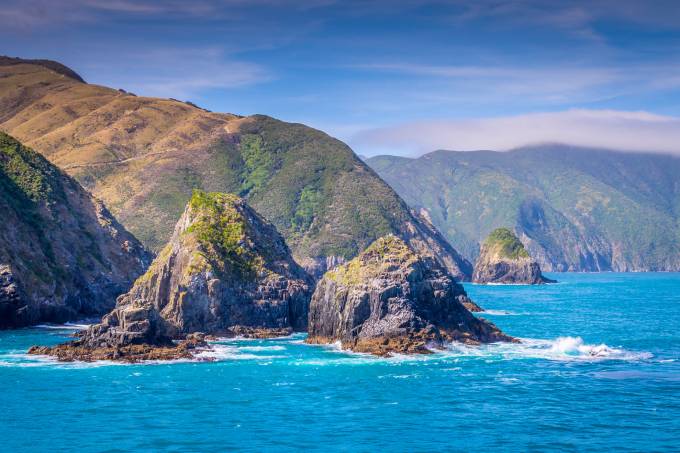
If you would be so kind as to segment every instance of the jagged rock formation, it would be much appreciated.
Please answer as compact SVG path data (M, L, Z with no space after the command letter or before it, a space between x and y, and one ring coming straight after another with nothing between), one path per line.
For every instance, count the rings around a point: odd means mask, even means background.
M414 159L394 156L376 156L366 160L412 207L427 211L433 223L464 257L474 262L487 235L497 227L509 226L514 230L543 271L559 272L566 271L680 271L680 156L623 152L550 144L544 144L504 152L482 151L436 151Z
M0 130L11 132L68 172L103 201L127 228L152 250L159 252L167 242L194 189L238 194L273 223L285 238L298 262L320 277L329 265L351 259L378 237L394 232L421 253L436 256L456 278L469 280L473 268L430 225L411 213L405 202L343 143L319 131L300 124L285 123L262 115L242 116L210 112L185 102L137 96L118 90L84 83L76 74L56 62L11 60L6 65L0 64Z
M0 328L13 328L45 322L62 322L100 316L113 308L117 296L129 288L132 283L147 267L151 259L140 243L117 222L99 201L90 196L78 183L51 164L39 154L25 147L13 138L0 131Z
M390 235L379 239L353 260L326 273L317 285L310 306L308 343L330 343L341 340L343 348L380 355L395 353L429 353L428 346L441 346L444 342L457 341L473 344L513 340L487 321L476 318L462 305L469 300L463 288L434 259L419 256L400 238Z
M273 225L260 216L241 199L234 195L196 191L177 225L170 243L165 247L144 275L139 278L129 292L119 297L116 308L102 319L102 323L90 327L79 339L66 347L35 350L36 353L51 353L55 356L87 359L93 357L110 355L117 349L120 360L136 360L155 356L147 349L129 348L132 344L172 349L172 341L196 332L224 335L276 336L306 329L311 282L305 271L294 261L286 244ZM177 349L178 357L187 352Z
M489 235L482 246L481 252L474 268L473 283L531 284L555 283L555 281L547 278L542 275L539 264L532 259L522 243L512 231L506 228L498 228Z

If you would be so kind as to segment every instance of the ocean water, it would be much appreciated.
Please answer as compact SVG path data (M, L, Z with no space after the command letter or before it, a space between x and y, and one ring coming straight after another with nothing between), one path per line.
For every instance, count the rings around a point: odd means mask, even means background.
M57 363L23 354L31 344L52 344L66 340L74 326L47 326L0 333L0 451L279 451L283 450L420 451L471 451L491 448L512 451L680 451L680 274L606 274L550 274L561 283L548 286L466 286L473 299L488 310L484 315L508 333L523 339L522 345L454 346L432 355L383 359L345 353L333 347L303 345L304 334L274 340L234 340L217 343L212 362L157 363L140 365Z

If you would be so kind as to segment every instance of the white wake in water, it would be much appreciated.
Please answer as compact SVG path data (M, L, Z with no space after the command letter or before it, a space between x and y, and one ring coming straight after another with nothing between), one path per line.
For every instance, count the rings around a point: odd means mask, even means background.
M442 354L446 356L465 357L478 357L504 359L525 359L529 358L562 361L593 361L614 360L633 361L650 359L652 354L645 352L637 352L609 346L605 344L586 344L581 337L560 337L554 340L545 340L525 338L520 338L521 343L497 343L479 346L471 346L455 343L448 345L447 350Z
M476 359L492 362L509 360L538 359L556 361L573 361L590 362L611 360L632 361L646 360L652 358L651 353L631 351L602 344L586 344L581 337L562 337L552 340L521 338L519 343L498 343L476 346L472 346L459 343L451 343L444 349L433 349L430 355L408 355L396 354L389 357L376 357L366 354L343 350L339 342L327 345L305 345L311 349L320 349L326 352L325 356L306 357L298 355L288 347L294 347L303 341L297 334L294 338L264 340L240 340L229 339L229 343L216 342L211 343L211 347L198 352L194 358L174 361L152 361L139 363L134 365L151 365L175 363L200 362L256 361L264 364L276 360L284 359L294 366L349 366L386 363L397 365L420 362ZM58 362L51 357L31 356L22 351L14 350L0 355L0 367L39 367L46 366L64 368L85 368L116 365L130 365L125 363L104 361L89 363L78 362L68 363Z
M42 324L34 326L36 328L55 330L84 330L88 328L91 324L81 323L72 323L68 322L63 324Z

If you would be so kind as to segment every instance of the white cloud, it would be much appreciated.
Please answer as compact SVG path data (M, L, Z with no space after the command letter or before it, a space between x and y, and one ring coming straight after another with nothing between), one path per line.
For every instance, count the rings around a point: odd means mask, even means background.
M106 53L107 57L105 62L84 64L82 74L88 82L125 89L139 95L178 98L183 100L210 89L225 89L236 88L266 81L272 78L271 74L261 65L236 59L219 48L154 48L122 53L114 49Z
M658 152L680 154L680 118L658 115L642 111L632 112L627 111L574 109L561 112L525 114L515 116L475 119L423 121L361 131L349 141L358 153L369 155L381 153L403 155L418 155L439 149L458 150L507 150L526 145L545 143L561 143L578 146L606 148L625 151Z

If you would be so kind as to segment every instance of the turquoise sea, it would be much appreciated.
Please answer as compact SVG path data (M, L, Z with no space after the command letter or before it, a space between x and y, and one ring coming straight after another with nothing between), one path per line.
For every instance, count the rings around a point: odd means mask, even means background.
M231 340L217 344L213 362L158 363L141 365L87 364L60 364L23 355L31 344L52 344L66 340L74 326L47 326L0 333L0 451L18 451L278 451L282 450L421 451L673 451L680 450L680 274L604 274L549 274L562 283L548 286L465 286L473 299L488 310L484 315L508 333L524 339L521 345L452 346L446 351L427 356L380 359L341 352L337 348L303 345L304 334L275 340Z

